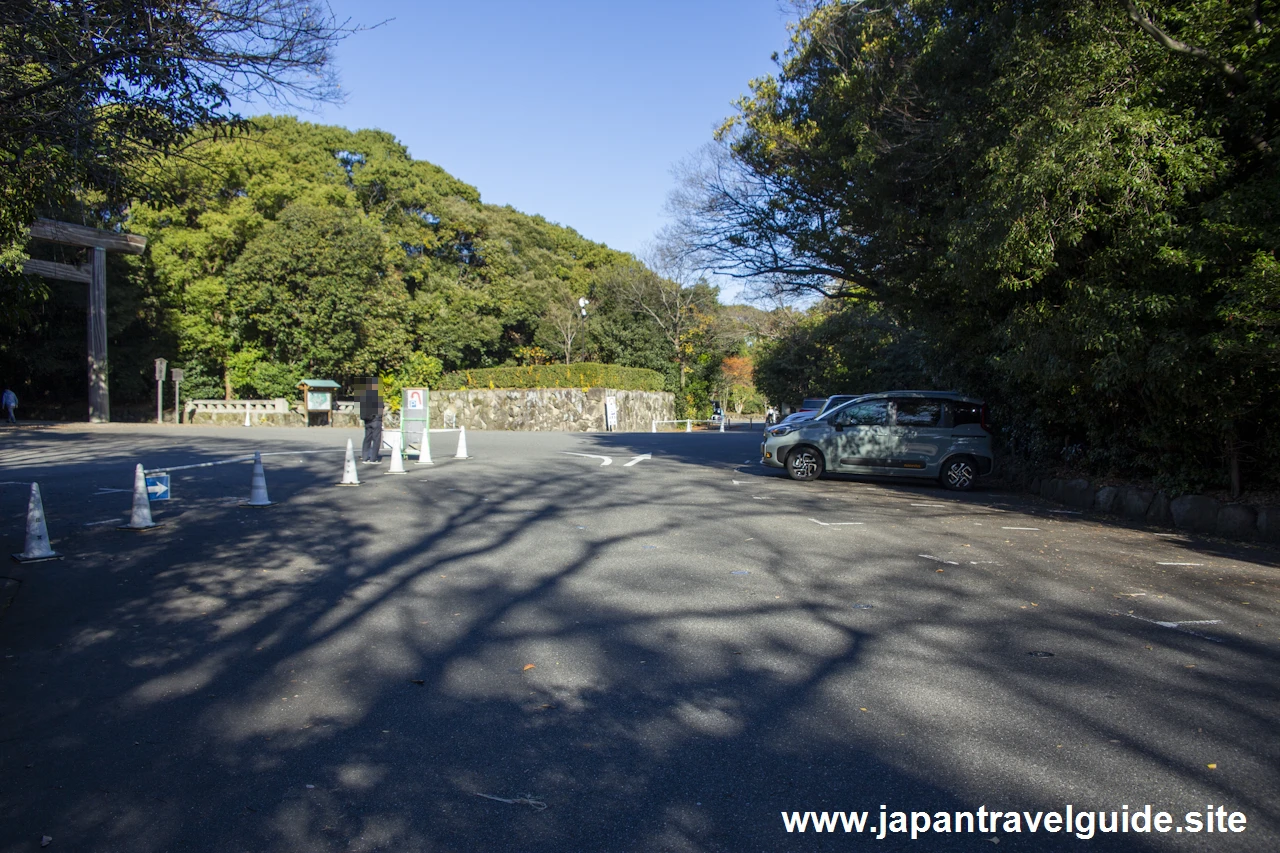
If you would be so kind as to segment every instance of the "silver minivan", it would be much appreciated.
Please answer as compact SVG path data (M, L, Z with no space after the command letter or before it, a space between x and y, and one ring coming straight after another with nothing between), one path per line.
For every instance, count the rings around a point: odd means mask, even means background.
M991 473L994 464L984 402L954 392L894 391L860 396L810 419L767 428L761 450L764 465L785 469L790 478L803 481L814 480L826 472L937 479L947 488L964 491L972 488L977 477Z

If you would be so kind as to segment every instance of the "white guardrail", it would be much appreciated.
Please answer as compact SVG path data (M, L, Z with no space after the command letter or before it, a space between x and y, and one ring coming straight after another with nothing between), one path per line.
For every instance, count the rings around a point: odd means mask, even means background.
M685 424L684 432L693 432L693 424L718 425L718 431L722 433L729 429L733 429L733 423L731 419L714 420L710 419L677 419L675 420L652 420L651 425L651 432L656 433L660 424ZM749 429L754 427L754 418L739 422L738 426L744 426Z

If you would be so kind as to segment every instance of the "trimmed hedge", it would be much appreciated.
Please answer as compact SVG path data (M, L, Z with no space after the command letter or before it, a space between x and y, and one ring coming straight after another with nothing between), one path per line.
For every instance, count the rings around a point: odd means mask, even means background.
M449 372L442 377L437 387L442 390L568 388L602 387L619 390L660 391L664 389L665 380L662 374L654 370L593 363L581 363L568 365L538 365L486 368Z

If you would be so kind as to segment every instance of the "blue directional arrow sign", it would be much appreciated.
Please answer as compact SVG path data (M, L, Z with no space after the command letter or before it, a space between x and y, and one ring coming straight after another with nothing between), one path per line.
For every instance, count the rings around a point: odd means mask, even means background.
M154 475L146 476L146 486L149 499L153 501L170 499L170 474L158 474Z

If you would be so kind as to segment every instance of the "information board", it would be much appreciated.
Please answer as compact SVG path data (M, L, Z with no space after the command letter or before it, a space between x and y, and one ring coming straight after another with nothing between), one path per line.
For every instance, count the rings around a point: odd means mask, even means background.
M417 450L420 457L422 453L422 445L429 440L429 391L425 388L405 388L402 392L400 428L401 446L407 454L411 447Z

